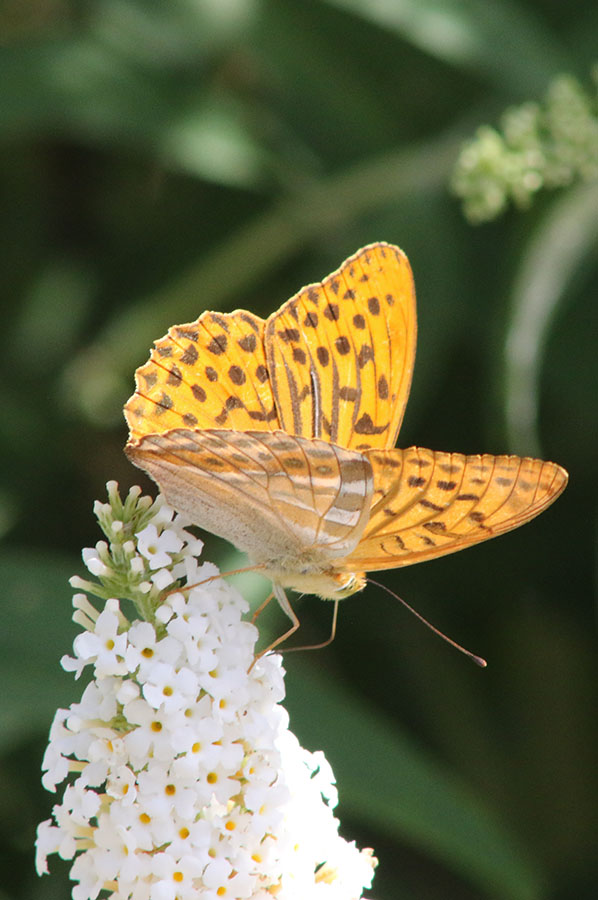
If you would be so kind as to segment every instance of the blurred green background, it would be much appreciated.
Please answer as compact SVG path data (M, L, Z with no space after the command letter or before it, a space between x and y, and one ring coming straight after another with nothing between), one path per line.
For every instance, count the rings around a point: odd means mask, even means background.
M497 123L505 107L543 97L553 77L568 71L587 85L597 53L598 7L593 0L461 0L6 0L0 7L0 254L2 259L1 576L3 588L1 768L2 898L58 899L70 896L65 864L55 859L51 878L36 879L31 861L35 824L50 814L52 798L39 787L40 762L54 709L75 699L81 691L58 667L73 637L68 576L81 570L80 549L100 539L91 508L109 478L153 490L121 453L126 434L121 409L151 343L173 324L195 319L203 310L245 307L266 316L303 284L324 276L363 244L380 239L400 244L411 258L418 292L420 324L417 366L400 442L449 451L540 454L569 468L572 483L554 507L526 528L451 557L384 575L385 582L450 635L490 660L482 672L419 625L399 604L373 586L343 604L335 645L323 651L287 656L290 723L308 748L324 748L338 776L343 834L375 849L380 861L372 898L578 900L598 897L595 621L598 388L598 195L591 181L539 193L531 207L473 228L448 188L460 148L482 123ZM298 603L305 643L327 635L331 608L308 597ZM228 547L210 538L206 554L227 569L243 563ZM242 586L257 603L267 586L253 579ZM264 625L280 634L284 618L274 609Z

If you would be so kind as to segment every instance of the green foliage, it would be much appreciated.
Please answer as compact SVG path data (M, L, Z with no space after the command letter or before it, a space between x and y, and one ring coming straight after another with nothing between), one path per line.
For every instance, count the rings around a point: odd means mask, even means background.
M0 159L3 328L0 517L4 597L2 758L4 895L12 900L69 896L59 877L38 882L31 863L34 824L49 814L39 783L41 754L54 707L69 703L71 687L57 664L72 642L69 575L80 572L79 550L99 540L90 506L112 478L125 490L142 478L121 453L126 434L120 411L151 343L172 324L195 319L203 310L245 307L265 316L302 285L325 275L364 243L384 239L402 245L414 267L419 303L419 342L414 384L399 442L466 452L539 453L568 467L572 483L556 505L522 531L434 563L389 573L385 582L446 631L490 660L483 673L427 633L373 586L342 605L338 637L331 648L296 659L289 655L289 707L307 747L323 745L337 771L345 835L374 848L381 861L372 895L378 898L594 898L596 880L596 648L591 605L595 590L598 397L596 277L597 273L596 100L582 84L595 61L598 15L593 1L513 0L453 2L376 0L19 0L0 7ZM306 597L299 605L302 644L320 641L329 627L329 607ZM500 219L473 230L449 189L456 164L461 194L479 221L509 207ZM244 563L213 540L205 552L231 569ZM363 725L353 746L344 740L351 715ZM263 625L278 634L285 624L269 609ZM246 587L262 599L266 585ZM510 108L499 130L490 127ZM514 206L535 199L527 212Z
M526 208L540 189L567 186L577 178L589 181L598 179L598 96L589 96L574 77L561 75L550 84L544 103L530 102L508 109L502 116L500 131L485 125L479 128L474 140L466 144L459 157L452 181L453 191L462 198L466 216L473 223L487 221L495 217L506 209L510 201L520 208ZM595 73L598 84L598 68Z

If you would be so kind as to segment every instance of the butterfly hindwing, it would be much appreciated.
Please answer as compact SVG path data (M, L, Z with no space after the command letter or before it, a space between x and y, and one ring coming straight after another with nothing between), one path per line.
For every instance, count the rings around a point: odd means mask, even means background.
M515 528L538 515L564 491L568 476L564 469L553 463L530 458L484 455L467 456L455 453L446 453L412 447L404 450L372 451L366 454L372 465L374 477L374 489L370 517L360 544L343 563L343 568L371 571L408 565L454 552Z
M410 386L415 353L416 331L415 294L410 266L404 254L396 247L380 243L363 248L321 283L304 288L267 320L265 332L265 346L275 399L282 428L290 433L321 438L351 449L393 447L401 423Z
M356 546L368 519L372 487L371 465L362 454L334 446L324 441L309 440L284 433L175 429L162 434L150 434L127 446L127 455L157 482L168 503L197 525L226 539L250 555L255 564L273 559L290 559L297 566L306 554L315 560L344 556Z

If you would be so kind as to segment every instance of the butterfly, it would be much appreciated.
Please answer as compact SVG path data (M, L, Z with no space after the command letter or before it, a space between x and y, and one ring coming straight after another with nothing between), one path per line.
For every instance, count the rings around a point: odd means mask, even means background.
M205 311L195 322L172 327L156 344L148 362L136 371L136 390L123 409L130 431L125 454L157 482L168 503L198 526L228 540L271 580L276 598L295 623L299 624L283 591L288 588L337 601L364 588L367 572L399 567L443 556L513 529L537 516L565 489L568 473L555 463L509 455L471 455L395 445L410 389L416 346L416 309L413 277L407 257L398 247L382 242L363 247L323 281L304 288L265 320L243 309L227 314Z

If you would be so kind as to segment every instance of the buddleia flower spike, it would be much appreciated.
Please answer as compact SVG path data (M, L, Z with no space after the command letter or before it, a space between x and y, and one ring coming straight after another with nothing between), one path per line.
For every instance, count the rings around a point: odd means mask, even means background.
M361 851L340 837L333 811L337 798L333 774L322 752L306 752L288 729L280 655L272 654L251 667L257 630L243 619L247 604L209 562L200 562L201 544L185 527L185 521L160 501L153 503L136 488L122 503L115 484L110 483L108 504L97 504L97 512L107 540L83 552L91 579L75 578L74 617L83 630L74 641L74 655L61 661L65 670L92 676L79 701L56 713L43 763L45 788L61 792L49 819L38 826L37 867L39 874L48 872L48 856L55 853L72 862L73 900L95 900L100 892L110 900L215 900L219 898L301 900L316 896L322 900L357 900L370 885L376 861L369 850ZM174 590L181 582L205 584L183 592Z

